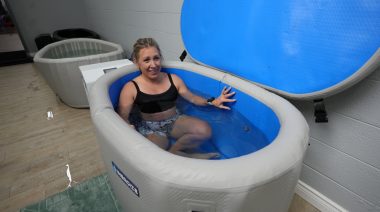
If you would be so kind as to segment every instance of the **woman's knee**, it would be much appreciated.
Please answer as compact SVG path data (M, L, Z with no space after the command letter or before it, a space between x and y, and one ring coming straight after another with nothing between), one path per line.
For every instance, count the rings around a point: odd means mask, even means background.
M212 131L210 125L206 122L202 120L192 117L188 117L186 116L176 121L176 123L175 123L172 131L171 134L173 137L178 138L186 134L191 134L192 136L196 136L198 139L203 140L210 138L212 134Z
M200 122L200 123L194 126L195 128L195 133L204 139L209 139L212 135L212 130L210 126L207 122L201 121Z

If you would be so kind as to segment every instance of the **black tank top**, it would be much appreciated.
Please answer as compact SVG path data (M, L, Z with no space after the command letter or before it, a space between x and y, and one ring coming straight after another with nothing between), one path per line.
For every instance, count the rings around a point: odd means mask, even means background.
M167 72L169 79L171 85L168 90L160 94L148 94L141 92L136 82L132 80L136 88L137 92L135 103L139 108L141 112L146 113L155 113L165 111L175 106L177 97L178 97L178 93L177 89L173 83L171 75Z

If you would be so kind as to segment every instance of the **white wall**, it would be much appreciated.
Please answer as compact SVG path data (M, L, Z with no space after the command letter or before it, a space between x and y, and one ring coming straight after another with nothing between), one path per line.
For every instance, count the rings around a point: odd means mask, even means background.
M58 29L73 28L87 28L88 26L87 18L84 12L84 5L82 0L16 0L5 0L9 9L13 15L23 42L24 46L28 53L33 53L37 51L37 49L34 38L43 33L51 33Z
M180 12L182 4L182 0L157 0L153 1L149 0L111 0L107 1L101 0L84 0L87 14L90 22L91 28L100 33L106 39L121 44L126 51L129 58L132 51L132 47L135 41L141 37L154 37L159 44L163 52L164 58L168 60L177 60L182 51L184 50L180 34Z
M364 80L353 87L341 93L326 99L325 104L327 109L329 121L328 123L315 123L313 115L313 103L294 102L301 110L307 119L311 129L310 134L310 146L307 152L302 173L301 180L334 201L350 211L380 211L380 108L380 69L377 69L374 73Z

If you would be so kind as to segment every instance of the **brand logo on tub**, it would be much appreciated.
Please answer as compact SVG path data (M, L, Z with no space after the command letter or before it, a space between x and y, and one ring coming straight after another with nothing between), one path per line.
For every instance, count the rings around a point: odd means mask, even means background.
M139 197L140 196L139 194L139 190L137 186L120 170L112 160L112 164L113 170L120 178L131 190L133 193Z

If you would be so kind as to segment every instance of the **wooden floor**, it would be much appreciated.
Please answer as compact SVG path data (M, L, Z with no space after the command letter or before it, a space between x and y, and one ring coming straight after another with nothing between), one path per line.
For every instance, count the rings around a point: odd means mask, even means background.
M0 211L4 212L9 211L13 212L32 203L36 202L66 189L69 182L66 172L68 163L72 179L78 183L105 172L105 168L97 144L94 130L88 109L75 109L67 106L58 99L32 64L0 67ZM297 195L295 195L289 212L314 212L318 210ZM53 111L53 119L48 120L48 111Z

